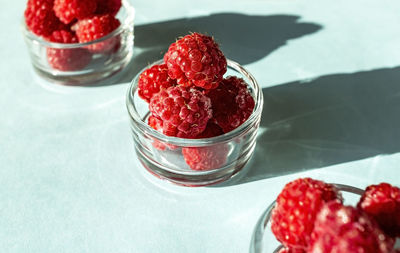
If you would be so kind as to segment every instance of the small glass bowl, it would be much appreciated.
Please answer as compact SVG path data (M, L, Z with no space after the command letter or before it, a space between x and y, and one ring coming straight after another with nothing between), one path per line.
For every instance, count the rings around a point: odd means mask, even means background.
M134 22L135 11L128 1L123 0L121 8L116 17L122 23L118 28L108 35L96 40L84 43L55 43L47 41L31 32L27 27L24 19L22 22L22 30L30 56L33 67L36 73L47 81L68 85L85 85L97 82L113 75L120 71L128 64L131 59L133 54Z
M271 224L270 219L273 208L275 207L276 201L273 201L270 205L261 216L258 221L253 232L250 247L250 253L278 253L281 248L283 248L279 241L277 241L274 235L271 230ZM355 206L364 191L361 189L351 186L340 184L335 184L336 187L341 191L345 204L351 205Z
M149 172L158 177L180 185L189 186L203 186L218 183L229 179L241 170L249 160L254 150L256 143L257 129L258 131L263 105L263 97L262 92L255 78L239 64L231 60L227 60L228 68L227 75L233 75L242 78L247 82L249 90L255 101L255 107L252 114L242 125L230 132L216 137L199 139L188 139L166 136L147 125L147 119L149 115L148 104L138 96L137 90L138 86L138 79L141 71L133 80L127 94L127 108L130 116L134 142L137 155L140 161ZM184 159L183 153L193 152L197 149L207 152L213 152L218 155L218 162L213 161L213 166L199 170L192 170ZM164 62L160 60L152 64L160 64Z

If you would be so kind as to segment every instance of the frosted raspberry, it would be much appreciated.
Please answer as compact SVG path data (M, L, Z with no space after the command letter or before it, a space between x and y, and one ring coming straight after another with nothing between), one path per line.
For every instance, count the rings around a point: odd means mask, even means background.
M212 113L210 99L197 90L193 88L178 86L174 86L163 90L153 96L150 101L150 110L155 117L162 120L163 124L162 133L169 136L174 136L184 138L194 138L205 130L207 123L212 116Z
M307 252L313 253L346 252L384 253L392 253L394 241L382 232L375 221L370 218L367 214L350 206L346 206L336 201L331 201L323 206L315 221L314 230L312 233L310 246Z
M63 49L53 48L47 48L46 52L47 54L47 59L50 66L55 69L63 71L76 71L82 69L88 65L91 60L92 56L88 50L81 48L67 48ZM49 39L52 41L59 43L75 43L77 40L76 36L73 33L66 30L59 31L54 31Z
M367 187L359 202L357 207L363 210L368 214L374 218L385 232L392 236L400 236L400 188L391 185L387 183L382 183L378 185L371 185Z
M246 121L252 113L255 105L254 100L249 91L246 83L243 79L231 76L222 81L219 86L215 89L207 91L207 95L211 100L213 111L213 121L222 128L225 133L229 132L236 128Z
M138 93L141 98L149 102L152 96L160 91L160 89L165 89L170 87L176 85L176 81L172 79L168 76L168 70L165 64L155 65L141 73L139 77L138 86Z
M197 139L204 138L209 138L218 136L224 134L224 133L220 127L216 124L212 122L210 120L207 125L205 130L196 137Z
M54 10L56 15L63 23L68 24L77 19L83 19L91 16L95 12L97 5L97 0L54 0Z
M226 162L229 150L228 144L221 144L217 145L204 147L186 147L182 148L182 152L184 159L191 169L196 170L209 170L218 168L224 165ZM209 138L218 136L223 134L222 129L217 125L209 121L205 130L195 138L197 139L202 138Z
M80 20L73 26L73 30L76 32L79 42L83 43L92 41L103 37L107 35L112 32L120 26L120 21L113 16L108 14L104 15L96 16ZM107 53L119 45L119 39L115 36L104 41L96 43L87 47L92 53Z
M308 178L301 178L291 182L286 185L279 195L276 201L276 205L272 212L271 219L271 229L276 237L284 246L295 249L306 249L310 240L311 232L313 231L315 218L325 202L332 200L341 200L341 195L334 185L328 184L321 181Z
M148 125L154 129L158 131L162 129L162 122L161 120L157 118L152 115L148 118Z
M39 36L48 36L55 30L61 28L62 24L55 15L53 8L53 4L54 0L28 0L26 8L24 14L25 18L25 22L29 30Z
M61 43L78 43L78 40L74 32L67 30L55 30L57 31L53 31L51 35L46 38L48 40L52 42Z
M95 13L98 14L109 14L115 16L118 12L122 4L121 0L102 0L97 2L97 8Z
M86 49L78 48L65 49L47 48L47 59L50 66L55 69L63 71L75 71L80 70L87 66L91 60L91 54Z
M162 129L162 121L159 119L158 119L152 115L148 118L148 125L154 129L158 131L161 131ZM164 151L166 149L166 145L163 143L155 139L154 138L152 144L156 149Z
M216 169L221 167L225 165L229 151L229 146L226 144L219 144L211 146L203 147L186 147L182 148L182 152L185 162L189 165L192 170L196 170L200 171Z
M226 58L220 50L218 46L211 37L197 33L193 33L184 37L172 44L170 46L164 57L164 60L169 70L169 74L171 78L176 79L178 84L185 86L189 86L194 85L206 89L212 89L217 87L227 69L227 65Z

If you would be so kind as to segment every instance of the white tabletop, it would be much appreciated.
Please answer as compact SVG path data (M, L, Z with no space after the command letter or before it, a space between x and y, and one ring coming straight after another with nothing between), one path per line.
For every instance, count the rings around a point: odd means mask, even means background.
M326 1L317 0L179 1L132 1L136 9L135 58L125 74L103 86L87 87L71 87L45 83L34 74L20 30L25 1L4 2L0 12L1 29L0 96L0 252L157 252L248 252L250 240L255 223L265 208L271 203L285 183L300 176L309 176L331 182L349 184L362 188L369 184L385 181L400 186L400 136L400 1L348 0ZM184 35L191 31L206 32L218 41L227 57L244 65L256 78L263 88L265 105L255 154L243 173L232 181L212 187L186 188L160 181L143 170L135 155L125 103L125 95L129 82L139 69L159 58L175 37Z

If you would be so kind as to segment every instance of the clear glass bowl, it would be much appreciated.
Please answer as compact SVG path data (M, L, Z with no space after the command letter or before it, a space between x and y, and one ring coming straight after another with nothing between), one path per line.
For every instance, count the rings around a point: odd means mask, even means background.
M237 128L230 132L216 137L200 139L186 139L166 136L148 126L147 121L149 114L148 104L138 96L137 92L138 84L138 78L141 72L133 80L127 94L127 108L130 116L135 148L138 158L143 165L149 172L158 177L180 185L191 186L203 186L218 183L227 180L237 173L243 168L250 158L254 150L256 143L257 129L258 131L263 105L263 99L262 92L255 78L239 64L227 59L228 67L227 75L233 75L242 78L247 82L249 90L255 101L255 107L248 120ZM211 152L217 156L210 167L199 170L192 170L186 163L184 159L183 152ZM164 61L160 60L152 64L160 64Z
M53 83L59 83L69 85L82 85L91 84L97 82L113 75L120 71L128 64L131 59L133 54L134 22L135 11L128 1L123 0L121 8L116 16L122 24L111 33L99 39L85 43L72 43L70 44L49 42L29 31L23 19L22 30L34 70L44 79Z
M271 230L271 224L270 219L271 213L275 205L275 200L265 211L261 216L258 221L253 232L250 247L250 253L277 253L283 246L276 239ZM345 204L351 205L355 206L364 191L358 188L346 185L339 184L335 184L337 188L341 191Z

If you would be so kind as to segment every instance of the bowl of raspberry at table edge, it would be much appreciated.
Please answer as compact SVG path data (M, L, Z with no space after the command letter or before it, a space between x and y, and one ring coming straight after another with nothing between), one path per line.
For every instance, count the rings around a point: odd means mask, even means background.
M370 185L364 190L346 185L326 183L322 181L309 178L299 178L285 185L275 201L267 208L258 221L254 231L250 248L251 253L271 252L282 253L350 253L356 252L373 253L400 253L400 188L386 183Z
M41 77L50 82L71 85L83 85L96 83L121 71L131 60L133 53L134 8L126 0L87 0L83 1L75 0L28 0L22 24L22 30L34 70Z
M184 186L203 186L218 183L233 177L246 165L254 150L256 143L256 136L259 126L263 102L262 92L255 78L239 64L231 60L227 60L214 39L210 36L198 33L191 33L171 44L163 59L156 62L141 71L133 80L127 94L127 107L130 117L135 146L135 150L139 160L150 173L162 179Z

